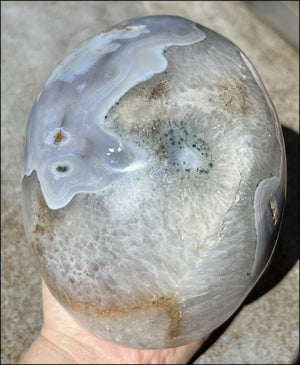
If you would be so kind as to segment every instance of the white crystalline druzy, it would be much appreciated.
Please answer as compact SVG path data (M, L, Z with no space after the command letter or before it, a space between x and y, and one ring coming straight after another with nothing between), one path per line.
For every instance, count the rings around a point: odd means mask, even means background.
M129 20L97 35L75 48L55 67L34 104L27 126L23 160L23 208L25 228L44 278L51 292L82 325L100 339L129 347L144 349L180 346L204 337L229 317L237 308L255 284L269 262L279 232L285 195L285 153L281 130L272 104L257 73L241 50L219 34L183 18L171 16L154 16Z

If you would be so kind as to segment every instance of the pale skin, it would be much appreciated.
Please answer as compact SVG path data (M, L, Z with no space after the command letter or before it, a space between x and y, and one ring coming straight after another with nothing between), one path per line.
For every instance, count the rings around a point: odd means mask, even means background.
M44 322L40 334L20 361L19 364L182 364L187 363L203 343L203 339L188 345L175 348L171 348L159 350L138 350L126 348L101 341L89 333L79 325L73 319L56 299L55 299L43 281L43 302Z

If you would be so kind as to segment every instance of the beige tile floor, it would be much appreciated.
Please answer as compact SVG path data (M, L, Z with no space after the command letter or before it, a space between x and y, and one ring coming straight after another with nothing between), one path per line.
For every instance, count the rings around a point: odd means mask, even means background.
M180 1L176 2L118 1L77 2L55 1L2 1L1 26L2 54L1 69L2 73L1 86L2 117L1 124L1 222L2 226L1 289L1 363L15 363L26 350L39 332L42 321L40 283L41 278L34 263L24 232L21 211L21 178L22 140L28 115L35 98L46 77L60 58L77 43L124 19L151 14L172 14L186 17L223 34L237 44L251 59L261 76L274 103L283 127L286 143L288 163L288 201L281 234L270 269L266 272L238 314L216 331L192 361L199 364L210 363L234 364L239 363L255 364L260 363L293 363L298 353L299 329L299 299L298 223L299 215L298 204L299 200L298 145L299 121L299 54L267 26L242 2L220 1Z

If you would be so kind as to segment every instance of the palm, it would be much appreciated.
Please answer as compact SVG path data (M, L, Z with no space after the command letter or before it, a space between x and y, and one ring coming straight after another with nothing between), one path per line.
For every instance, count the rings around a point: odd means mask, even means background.
M186 363L202 344L203 340L197 341L188 345L175 348L171 348L158 350L138 350L122 347L101 341L89 333L78 324L57 301L43 282L44 323L41 334L44 338L59 348L59 350L70 356L74 363L89 363L106 364L110 363L131 364L167 364Z

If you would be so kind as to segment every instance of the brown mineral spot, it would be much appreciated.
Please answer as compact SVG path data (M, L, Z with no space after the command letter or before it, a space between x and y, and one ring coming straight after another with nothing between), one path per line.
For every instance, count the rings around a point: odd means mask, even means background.
M55 143L59 143L62 139L63 137L62 138L61 128L54 136Z
M243 85L243 81L240 74L236 74L236 79L233 81L220 81L215 84L213 88L213 94L209 101L218 106L222 105L227 112L233 115L238 114L247 114L247 88Z
M102 50L103 49L98 49L97 52L101 52Z
M128 23L122 24L120 25L116 27L117 26L113 26L109 27L103 31L101 32L103 33L107 33L113 30L121 30L125 29L132 24L130 22L126 22ZM128 28L127 30L132 30L132 28Z
M38 236L43 236L45 232L45 229L41 226L38 224L36 224L35 229L31 232L35 235Z
M278 218L276 215L275 206L274 202L275 201L271 200L269 202L269 207L271 211L273 222L274 227L277 224Z
M224 99L225 104L225 108L230 112L235 113L240 112L244 115L246 110L245 105L246 98L245 93L245 88L240 84L236 84L236 85L229 87L224 88L225 92L221 95Z
M178 336L179 334L179 325L180 321L181 313L178 308L174 297L167 297L161 296L163 297L160 297L155 301L151 304L158 308L164 309L168 315L170 319L170 324L167 331L165 335L165 343L166 347L174 347L175 344L174 341Z
M166 95L167 90L166 87L166 81L162 81L158 83L152 91L147 100L149 101L153 100L158 99L164 95Z
M162 148L160 147L162 146L158 147L159 148L155 149L155 153L160 162L162 163L162 161L166 159L166 157Z
M23 136L23 142L22 140L23 146L24 148L25 142L25 136Z
M67 167L65 166L57 166L56 169L58 172L63 172L67 171Z

